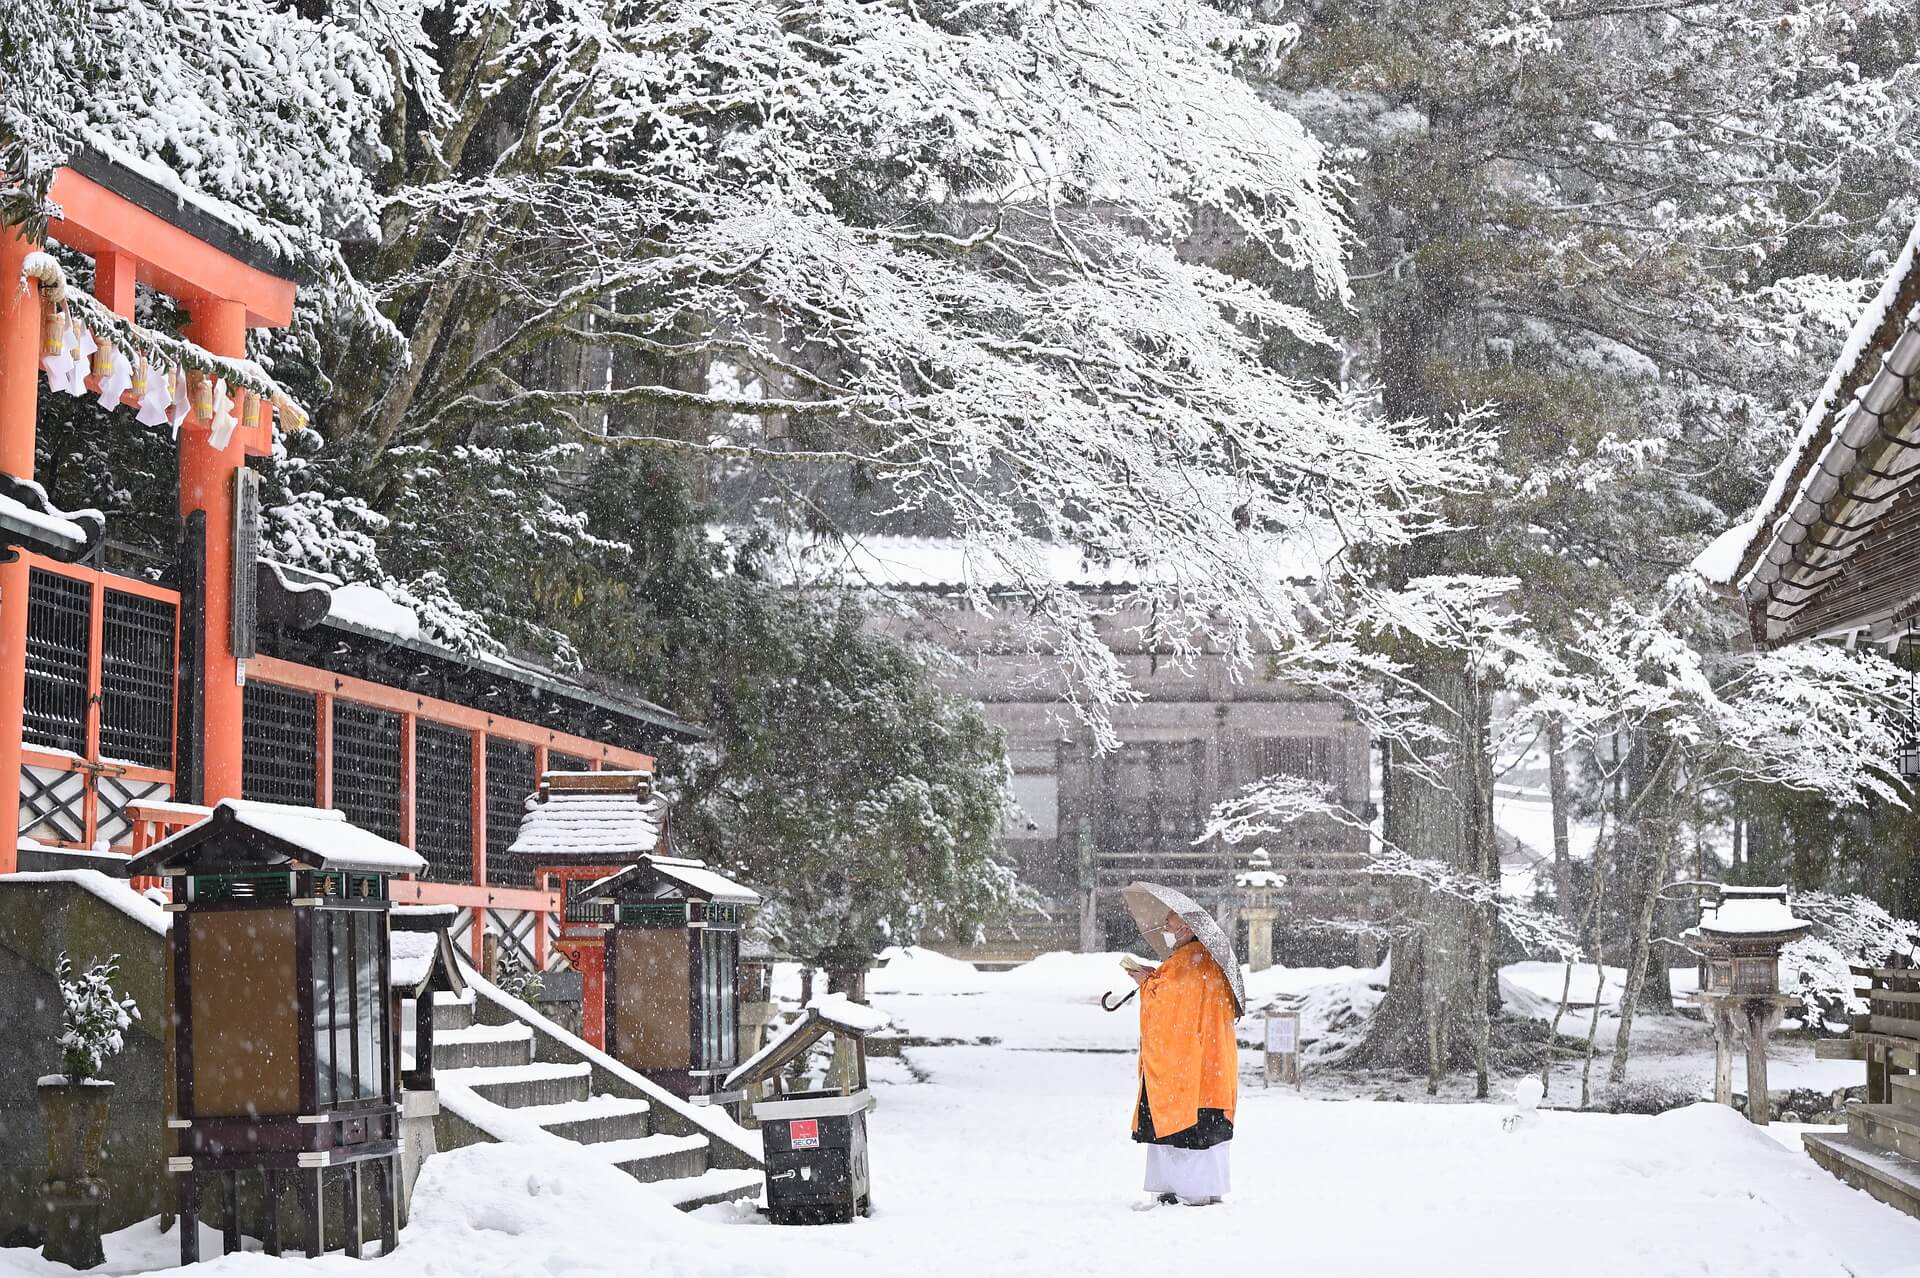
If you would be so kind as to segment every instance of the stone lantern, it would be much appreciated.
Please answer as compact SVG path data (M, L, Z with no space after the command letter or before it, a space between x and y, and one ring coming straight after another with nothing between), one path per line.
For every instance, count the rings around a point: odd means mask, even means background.
M1242 912L1248 927L1248 962L1251 971L1262 971L1272 966L1273 928L1278 916L1280 893L1286 882L1285 877L1273 870L1270 857L1264 848L1258 848L1248 857L1247 868L1235 878Z
M1695 997L1713 1024L1716 1052L1715 1103L1731 1104L1731 1063L1735 1036L1743 1031L1746 1039L1748 1116L1755 1124L1768 1124L1766 1035L1777 1026L1793 997L1780 992L1779 959L1785 944L1806 934L1811 925L1793 916L1785 887L1720 887L1718 903L1704 907L1699 924L1684 937L1704 958L1705 983Z

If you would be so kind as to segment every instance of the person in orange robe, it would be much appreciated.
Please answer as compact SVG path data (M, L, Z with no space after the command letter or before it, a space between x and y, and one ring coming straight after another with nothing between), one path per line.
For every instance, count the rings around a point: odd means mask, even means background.
M1138 1090L1134 1108L1133 1139L1148 1146L1145 1188L1153 1196L1139 1205L1144 1208L1177 1201L1189 1205L1216 1204L1229 1189L1229 1155L1238 1090L1238 1059L1233 992L1221 967L1177 912L1168 912L1164 932L1172 953L1156 968L1131 972L1140 990L1141 1039Z

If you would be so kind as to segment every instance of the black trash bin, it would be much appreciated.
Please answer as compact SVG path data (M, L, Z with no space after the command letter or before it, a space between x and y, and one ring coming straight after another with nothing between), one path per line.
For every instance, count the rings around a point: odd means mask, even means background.
M867 1084L865 1038L876 1028L888 1025L885 1015L829 995L807 1009L801 1019L729 1075L724 1084L727 1091L742 1090L749 1099L743 1102L763 1133L768 1218L775 1224L845 1223L870 1211L871 1196L866 1115L876 1104ZM826 1074L837 1085L817 1090L782 1090L782 1076L818 1042L832 1035L851 1050L835 1053L835 1064Z
M847 1095L836 1090L797 1093L755 1105L765 1145L768 1218L775 1224L846 1223L870 1210L870 1190L866 1114L875 1102L865 1089Z

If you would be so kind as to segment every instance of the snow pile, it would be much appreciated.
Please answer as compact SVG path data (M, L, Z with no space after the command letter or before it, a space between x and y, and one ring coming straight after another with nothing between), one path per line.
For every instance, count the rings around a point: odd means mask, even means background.
M1573 964L1569 983L1567 964L1540 961L1525 961L1504 966L1499 972L1499 988L1502 1006L1509 1014L1551 1022L1558 1010L1564 990L1569 1009L1591 1010L1597 1000L1604 1011L1616 1009L1624 991L1626 974L1624 968L1612 966L1605 967L1603 987L1601 971L1591 963Z
M1738 572L1747 547L1758 530L1758 518L1750 518L1730 528L1715 538L1692 562L1692 570L1711 584L1718 586L1730 586Z
M888 947L878 956L881 965L868 975L866 987L869 994L932 995L963 995L984 993L995 978L976 969L972 964L920 947Z
M1301 1056L1307 1064L1333 1058L1352 1046L1385 994L1389 971L1385 963L1376 968L1270 968L1249 977L1249 1013L1240 1020L1242 1043L1255 1046L1262 1042L1264 1015L1286 1010L1299 1013Z
M1121 966L1121 952L1082 953L1050 952L999 975L995 988L997 992L1078 1002L1097 1003L1103 994L1124 994L1135 987Z

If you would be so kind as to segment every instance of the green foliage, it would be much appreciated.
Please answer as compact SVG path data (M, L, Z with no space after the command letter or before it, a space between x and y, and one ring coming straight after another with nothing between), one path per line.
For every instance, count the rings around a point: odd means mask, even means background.
M493 982L503 992L522 1001L531 1002L538 998L543 988L543 976L531 969L523 958L517 946L503 943L500 947Z

